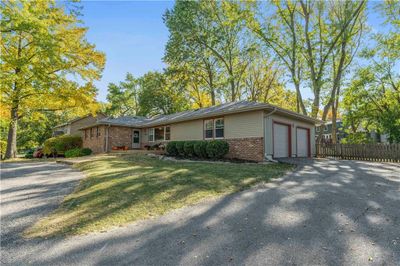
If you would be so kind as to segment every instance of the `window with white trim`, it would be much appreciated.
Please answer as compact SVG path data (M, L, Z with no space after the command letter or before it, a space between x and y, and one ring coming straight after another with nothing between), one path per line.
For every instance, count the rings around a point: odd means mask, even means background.
M155 130L154 128L150 128L148 134L148 141L150 142L154 142L154 134Z
M165 138L163 139L168 140L172 139L171 138L171 130L170 126L165 126Z
M224 120L223 118L219 118L214 120L215 128L215 138L224 138Z
M212 139L214 135L213 136L214 122L211 118L211 120L205 120L204 123L204 138L207 139Z

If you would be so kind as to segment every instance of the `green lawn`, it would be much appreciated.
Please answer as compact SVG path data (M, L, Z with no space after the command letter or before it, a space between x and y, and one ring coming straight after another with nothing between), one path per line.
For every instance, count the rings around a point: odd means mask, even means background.
M120 226L138 220L156 216L181 207L196 203L202 200L242 190L251 186L256 183L268 180L282 175L293 167L283 164L270 164L266 165L254 164L222 164L175 162L164 161L144 155L132 155L120 157L104 157L94 161L81 163L76 166L83 171L87 176L72 194L68 195L58 209L48 217L41 220L26 232L26 237L45 237L57 235L83 234L89 232L106 230L113 226Z

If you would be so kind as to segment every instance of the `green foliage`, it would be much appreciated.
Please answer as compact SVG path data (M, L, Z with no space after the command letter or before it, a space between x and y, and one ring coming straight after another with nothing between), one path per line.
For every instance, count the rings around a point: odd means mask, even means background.
M36 149L30 149L28 150L27 150L24 156L24 157L29 159L33 158L33 154L35 150Z
M95 97L97 92L93 82L101 77L105 61L104 54L95 50L95 46L89 43L86 38L87 28L82 27L82 22L78 17L79 9L78 5L69 5L50 0L43 1L1 1L0 6L2 35L0 40L2 48L1 61L2 84L1 89L1 106L8 110L10 136L8 140L10 144L6 156L11 157L16 157L17 141L17 125L20 118L32 113L44 110L63 110L69 108L96 109ZM79 79L82 83L75 82Z
M5 140L0 140L0 159L3 159L4 154L5 154L7 143Z
M185 156L190 157L194 156L195 155L194 148L194 144L197 142L195 141L185 141L184 146L184 152Z
M65 151L65 154L64 154L66 158L75 157L86 156L91 154L92 152L92 150L88 148L75 148Z
M197 157L202 158L207 158L207 149L206 151L207 145L207 141L203 140L201 141L196 141L194 144L194 152Z
M179 91L179 87L171 86L166 74L158 72L149 72L139 79L139 84L140 88L139 97L140 115L145 116L147 115L152 116L160 114L169 114L181 111L187 109L187 100L184 96L184 92Z
M367 133L363 132L354 132L356 133L352 133L348 134L345 138L344 137L341 141L342 144L363 144L372 143L372 140L369 138Z
M177 141L176 143L176 147L178 154L178 155L183 156L185 155L184 148L185 141Z
M44 142L44 146L43 148L44 154L50 155L51 154L63 154L67 151L76 148L80 148L82 145L82 140L80 136L62 135L61 136L55 137L49 139Z
M120 116L129 115L133 116L139 114L139 94L140 92L139 79L135 79L132 74L128 73L126 75L125 81L121 82L118 85L111 82L108 86L108 91L107 98L109 105L106 109L106 114L113 116Z
M47 155L55 154L57 153L56 146L57 138L55 137L53 137L48 139L44 142L43 149L43 153Z
M206 149L208 157L214 159L219 159L224 157L229 151L229 144L224 140L210 140L212 141L208 141Z
M167 154L171 156L176 156L178 155L178 151L176 146L177 142L175 141L171 141L167 143L166 150Z

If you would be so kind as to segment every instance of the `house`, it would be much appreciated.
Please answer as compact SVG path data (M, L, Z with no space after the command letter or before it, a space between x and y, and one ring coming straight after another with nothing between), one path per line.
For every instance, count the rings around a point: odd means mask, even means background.
M357 132L365 134L366 139L373 143L389 143L387 136L387 134L381 134L377 132L374 130L369 131L365 129L360 125L358 129L357 128ZM325 123L324 128L323 126L321 130L319 126L315 128L316 133L315 134L315 135L316 140L321 133L322 135L322 143L330 144L333 143L332 136L332 122L330 121ZM341 120L337 120L336 123L336 139L337 137L336 143L341 143L342 140L348 136L348 134L345 130L343 123Z
M330 121L325 123L324 127L316 127L315 139L316 137L316 140L321 133L322 135L322 143L333 143L332 136L332 122ZM336 120L336 139L337 137L336 143L340 143L341 140L347 136L347 134L344 130L343 126L343 122L340 120Z
M167 115L163 115L152 118L138 117L130 117L108 118L102 119L92 124L81 128L83 132L83 146L92 149L94 153L108 152L114 147L125 146L131 149L143 149L147 145L167 142L173 140L201 140L224 139L229 143L230 151L226 157L257 161L262 161L266 159L285 157L312 157L315 153L315 125L321 121L265 103L241 101Z
M79 135L83 133L79 130L79 129L87 125L89 125L97 122L98 120L106 118L107 116L101 113L98 113L95 117L91 114L83 117L79 117L71 120L65 123L58 125L53 128L53 136L64 135Z

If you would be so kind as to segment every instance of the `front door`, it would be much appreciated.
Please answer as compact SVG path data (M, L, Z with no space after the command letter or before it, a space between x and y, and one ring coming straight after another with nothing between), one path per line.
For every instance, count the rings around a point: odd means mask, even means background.
M137 149L141 148L140 147L140 130L133 130L132 144L132 148Z

